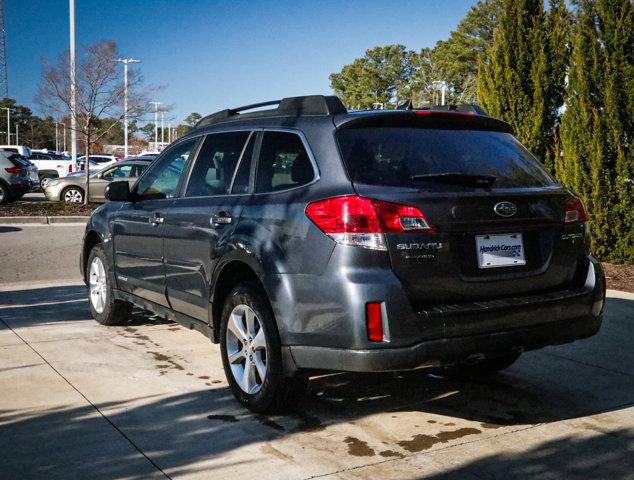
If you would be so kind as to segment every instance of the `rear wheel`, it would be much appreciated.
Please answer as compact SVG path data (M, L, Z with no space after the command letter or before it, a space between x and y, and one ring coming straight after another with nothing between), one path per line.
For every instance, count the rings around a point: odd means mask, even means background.
M252 284L243 284L233 289L227 298L222 313L220 338L222 358L226 377L232 392L238 401L254 412L277 411L287 408L304 393L308 380L304 377L285 378L283 370L280 339L275 321L267 299L258 287Z
M88 259L88 284L89 302L92 315L98 323L108 326L121 325L125 323L129 318L133 308L131 303L115 299L112 290L108 274L108 266L105 254L101 245L96 245L92 250Z
M8 188L1 182L0 183L0 205L8 203L13 200L12 199L12 198Z
M460 374L470 376L484 376L493 375L509 367L517 361L521 355L521 352L514 352L506 355L487 358L476 363L459 365L458 368Z
M63 202L76 203L83 203L84 199L84 190L78 187L71 186L63 190L61 194L61 199Z

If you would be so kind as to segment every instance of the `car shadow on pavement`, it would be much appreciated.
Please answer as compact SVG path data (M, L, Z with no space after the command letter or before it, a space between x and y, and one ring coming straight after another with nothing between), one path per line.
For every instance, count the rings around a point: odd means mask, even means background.
M306 448L323 440L324 431L333 430L327 440L339 442L341 451L354 456L349 435L341 433L342 427L354 423L357 432L364 418L379 414L381 428L385 427L392 437L386 451L398 450L395 459L409 454L428 452L445 438L458 438L461 427L454 422L469 422L470 435L489 435L504 427L541 424L579 418L602 412L616 412L634 405L634 355L630 346L634 343L634 327L627 313L634 311L634 301L611 298L607 303L605 324L597 337L570 345L525 354L510 370L491 378L467 379L447 377L440 371L418 371L395 374L332 374L312 379L305 400L283 415L255 415L238 406L229 389L223 386L152 398L96 404L104 419L91 405L33 413L19 410L0 410L0 468L11 477L85 478L147 477L154 467L139 455L137 448L172 476L200 470L198 462L213 459L255 443L274 442L300 433L315 437ZM536 477L547 471L555 478L595 478L626 479L633 470L634 435L631 430L588 427L589 434L544 442L526 451L485 456L434 478L469 478L469 472L480 471L497 478ZM9 300L15 307L0 309L0 318L10 312L10 325L22 327L44 322L90 319L83 285L17 292L0 292L0 306ZM138 325L154 324L151 316L138 311L133 322ZM105 431L112 432L114 425L131 443L116 434L117 441L104 442ZM386 461L386 456L369 448L367 463ZM398 419L408 423L407 433L399 429ZM28 446L36 446L36 455Z

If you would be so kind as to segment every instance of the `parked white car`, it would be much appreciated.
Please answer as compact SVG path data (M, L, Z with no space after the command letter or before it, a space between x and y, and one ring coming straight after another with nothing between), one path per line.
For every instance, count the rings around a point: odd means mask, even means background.
M73 164L72 159L67 158L60 154L55 152L45 152L41 150L32 150L29 160L37 166L39 174L39 182L43 191L52 180L66 177L68 174L73 172Z
M28 146L20 145L0 145L0 151L5 151L18 154L26 158L29 158L31 154L31 150Z

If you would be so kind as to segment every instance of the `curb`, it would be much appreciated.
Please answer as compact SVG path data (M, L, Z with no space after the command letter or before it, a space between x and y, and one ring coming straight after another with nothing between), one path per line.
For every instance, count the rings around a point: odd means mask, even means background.
M89 220L90 216L9 216L5 217L0 217L0 225L13 225L18 224L43 225L66 224L85 224Z

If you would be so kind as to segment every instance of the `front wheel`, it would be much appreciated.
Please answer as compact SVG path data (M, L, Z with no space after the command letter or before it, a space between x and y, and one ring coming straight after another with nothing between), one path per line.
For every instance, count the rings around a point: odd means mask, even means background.
M84 192L81 188L77 187L68 187L64 189L61 195L61 199L63 202L76 203L83 203L84 199Z
M92 250L88 259L88 288L90 309L93 317L98 323L108 326L122 325L128 320L132 311L133 307L131 303L115 299L112 290L109 279L106 256L101 245L96 245Z
M292 401L299 398L306 388L308 380L303 377L288 378L284 376L279 335L272 311L265 296L257 286L250 284L243 284L233 289L228 296L223 309L220 335L222 359L226 377L233 394L239 402L254 412L277 411L291 406Z

